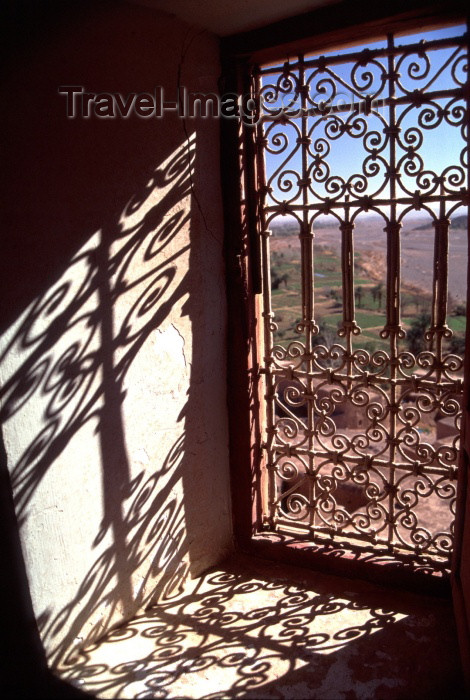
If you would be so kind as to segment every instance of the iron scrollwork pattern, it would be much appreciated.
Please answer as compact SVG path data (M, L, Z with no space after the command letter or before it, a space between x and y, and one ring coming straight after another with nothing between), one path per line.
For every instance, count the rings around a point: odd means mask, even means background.
M255 68L254 89L260 108L256 127L257 189L263 283L264 356L261 369L265 379L265 529L307 538L314 542L332 540L417 563L424 569L445 574L449 570L452 547L463 379L463 353L449 350L452 331L448 324L449 232L452 216L468 204L467 161L468 96L466 35L399 44L393 36L373 47L310 58L302 55L281 65ZM427 214L433 231L429 325L425 332L426 348L413 353L406 344L407 329L402 317L401 239L404 220L413 213ZM376 347L361 347L363 332L358 321L354 243L358 223L366 213L382 221L386 270L384 283L385 309ZM277 317L273 309L272 248L274 222L285 216L296 230L301 284L298 291L300 315L295 324L296 339L279 343ZM322 342L314 298L316 250L323 229L316 224L325 215L335 224L338 240L342 316L333 342ZM450 427L444 440L427 439L422 424L444 419ZM442 150L438 160L434 156L443 133L457 148L457 157Z

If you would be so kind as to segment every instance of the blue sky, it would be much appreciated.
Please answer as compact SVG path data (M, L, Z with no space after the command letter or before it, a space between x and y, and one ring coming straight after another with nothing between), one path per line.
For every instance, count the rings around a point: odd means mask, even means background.
M415 129L417 117L421 112L423 121L420 130L423 139L418 151L422 159L422 163L415 159L417 170L428 170L441 174L445 168L460 163L460 154L463 144L461 126L450 125L443 119L437 128L427 129L425 106L410 109L406 106L397 106L397 119L401 119L401 130L402 148L397 148L397 160L406 153L405 136L407 132L412 146L421 138ZM334 119L312 117L309 121L309 128L316 124L310 135L312 139L308 159L309 165L313 162L315 154L325 155L325 150L330 150L325 159L330 169L329 175L339 175L346 179L355 173L361 174L364 160L368 154L364 147L364 137L354 138L346 133L335 140ZM400 70L402 84L405 90L423 90L427 92L458 87L455 77L459 80L464 79L463 67L465 63L463 59L458 63L456 75L452 75L451 68L456 59L442 71L443 64L456 50L456 46L427 52L431 65L424 76L424 60L415 53L410 55L401 61ZM378 189L383 182L388 156L388 145L383 151L383 161L379 160L383 141L383 129L388 121L388 107L379 107L374 114L362 116L352 133L377 131L378 155L369 159L369 168L379 167L376 177L368 177L367 192L371 194ZM288 136L290 144L285 152L276 154L266 153L267 177L271 177L284 161L287 153L292 153L300 127L300 119L293 119L291 125L270 127L266 124L265 129L270 147L275 151L279 149L272 137L276 134L280 144ZM358 67L355 74L360 94L372 94L379 98L386 95L387 85L383 88L383 75L380 66L386 64L387 58L379 57L377 62ZM351 69L355 63L347 61L347 55L362 50L363 46L327 53L324 57L344 55L344 63L331 66L336 76L337 92L333 104L350 102L351 91L341 81L351 85ZM407 45L424 40L428 41L462 35L465 31L465 25L396 38L395 45ZM295 190L296 175L301 169L300 147L298 148L280 170L293 170L291 174L287 173L285 180L291 179L293 186L288 192L282 193L279 188L278 174L272 182L274 195L282 199L289 198ZM306 73L310 81L310 96L316 95L315 101L331 96L330 76L323 71L313 75L311 70ZM412 192L417 189L424 190L426 185L416 182L416 173L405 174L403 162L401 170L403 184ZM276 82L278 75L264 76L263 85ZM363 45L371 49L385 47L386 41ZM327 195L323 183L314 183L321 197ZM435 101L441 107L449 105L447 98ZM457 178L454 185L457 190L466 184ZM284 105L289 103L289 89L283 97ZM457 113L449 120L460 121L462 116ZM463 101L451 103L451 107L463 106ZM350 114L342 113L342 120L352 119ZM279 108L279 100L273 103L273 108ZM404 93L397 88L397 97ZM401 59L396 56L397 65ZM406 74L410 71L413 79ZM328 138L327 129L331 130Z

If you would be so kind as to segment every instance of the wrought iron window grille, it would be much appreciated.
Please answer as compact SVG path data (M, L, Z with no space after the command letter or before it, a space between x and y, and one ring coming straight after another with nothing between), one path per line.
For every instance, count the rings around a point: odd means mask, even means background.
M263 349L261 364L264 386L263 529L318 543L333 542L415 563L423 570L448 574L452 554L463 386L463 347L455 341L463 333L451 313L456 304L449 296L449 278L454 274L448 246L465 244L454 224L465 220L468 204L468 71L466 34L457 31L442 38L402 41L389 34L384 42L316 57L301 55L280 65L254 67L251 86L258 106L255 136L257 219L261 258ZM415 314L411 311L413 283L404 275L403 240L413 216L422 216L423 261L429 251L429 267L422 288L415 284ZM364 240L374 225L383 241L365 263ZM420 321L422 333L412 344Z

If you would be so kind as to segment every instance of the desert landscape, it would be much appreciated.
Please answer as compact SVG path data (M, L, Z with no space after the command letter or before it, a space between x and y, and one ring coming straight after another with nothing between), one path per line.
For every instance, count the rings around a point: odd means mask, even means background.
M355 306L357 322L362 333L354 338L354 347L368 350L389 349L389 341L380 338L380 331L385 324L386 292L386 239L383 219L377 216L361 216L354 230ZM401 319L407 335L400 343L400 349L417 353L428 348L423 333L429 327L432 299L434 244L434 229L430 222L418 216L407 216L401 232ZM274 343L286 347L294 340L303 340L294 329L301 318L301 263L298 230L294 220L284 217L273 221L271 243L271 285L272 304L277 329L274 334ZM323 344L344 343L337 335L337 328L342 318L341 236L337 223L333 224L324 218L315 230L314 269L315 318L320 329L316 342ZM398 498L395 502L393 516L404 540L411 540L414 527L426 528L434 538L439 533L449 533L453 516L451 504L455 496L455 484L447 480L445 496L434 491L418 496L417 478L405 468L400 474L400 491L415 492L416 502L412 510L418 521L414 526L407 507ZM454 336L445 343L445 351L463 356L466 319L467 216L458 216L452 221L449 238L449 285L447 322ZM446 417L437 410L423 411L418 429L420 446L428 444L436 458L425 470L443 469L438 460L447 448L455 455L457 433L455 415ZM331 484L331 494L349 524L341 527L344 534L354 530L352 522L369 501L364 488L348 480ZM351 441L367 428L363 413L347 402L338 405L331 417L336 427L336 433ZM287 514L289 493L295 498L304 497L304 466L294 454L288 461L299 469L299 480L280 479L277 489L282 511ZM282 431L284 419L294 416L284 393L293 383L280 379L277 385L276 416L278 429ZM307 407L305 402L299 404L295 417L299 430L299 439L303 441ZM385 448L385 442L381 440L375 443L369 441L366 452L374 456ZM406 448L402 459L419 462L423 458L414 449ZM417 397L411 394L402 400L414 405ZM328 482L328 469L324 467L321 478ZM325 443L327 452L334 449L328 438ZM401 440L407 430L402 426ZM378 482L387 478L385 472ZM388 418L383 427L388 430ZM381 492L380 501L387 498ZM282 460L282 451L276 457Z
M382 217L363 215L357 219L354 231L355 285L355 304L357 321L362 330L362 342L367 344L366 349L372 350L386 347L378 334L385 323L386 282L386 237L383 230L384 224ZM278 327L274 340L282 345L299 338L294 329L301 315L300 243L295 222L287 217L279 217L272 223L271 255L272 305ZM407 216L401 231L401 313L403 326L408 330L416 316L431 314L434 246L434 229L429 219L418 216ZM327 341L332 342L342 315L341 261L340 256L341 236L337 224L323 216L315 232L314 263L315 285L315 318L322 326L322 331L328 335ZM452 351L462 355L466 316L467 238L466 216L458 216L452 219L449 238L449 271L448 324L454 334Z

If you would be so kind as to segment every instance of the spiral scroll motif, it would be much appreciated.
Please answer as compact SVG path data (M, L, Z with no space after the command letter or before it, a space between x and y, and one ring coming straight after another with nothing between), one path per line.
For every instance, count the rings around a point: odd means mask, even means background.
M256 142L264 179L258 186L263 278L269 281L271 222L285 216L295 223L299 260L292 254L292 263L300 266L302 316L293 322L294 340L283 340L272 307L273 292L266 285L263 296L265 402L267 419L265 447L267 498L263 508L264 528L320 542L335 540L366 551L396 556L401 561L415 561L427 571L448 572L452 550L463 391L463 358L450 344L453 333L448 324L448 263L449 221L454 212L468 202L467 162L468 80L465 39L457 33L453 39L398 44L392 37L369 48L310 58L300 56L280 66L256 67L256 89L261 105ZM424 211L434 226L435 244L432 314L424 337L426 346L415 352L406 345L407 326L400 317L400 229L409 211ZM386 309L375 347L360 344L364 334L355 304L354 229L360 218L371 212L381 221L386 241ZM341 262L339 303L343 313L335 338L323 339L314 296L315 247L322 217L329 216L338 233ZM436 139L451 139L452 145L437 162L432 149ZM275 289L287 281L279 276Z

